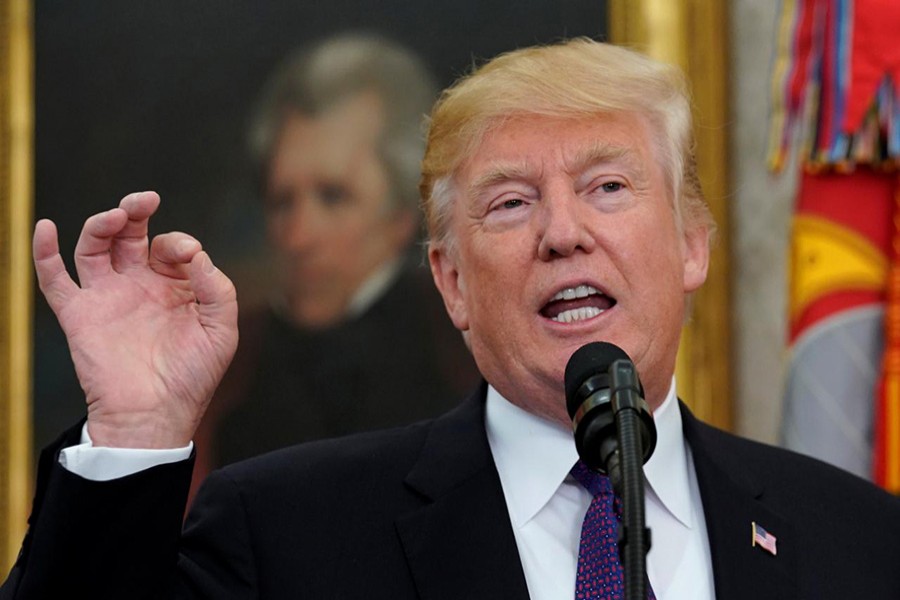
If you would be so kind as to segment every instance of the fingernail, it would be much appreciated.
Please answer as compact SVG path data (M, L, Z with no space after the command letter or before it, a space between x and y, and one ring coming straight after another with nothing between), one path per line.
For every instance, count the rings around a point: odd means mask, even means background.
M205 273L209 274L213 273L216 269L210 258L208 254L206 254L203 260L202 269Z

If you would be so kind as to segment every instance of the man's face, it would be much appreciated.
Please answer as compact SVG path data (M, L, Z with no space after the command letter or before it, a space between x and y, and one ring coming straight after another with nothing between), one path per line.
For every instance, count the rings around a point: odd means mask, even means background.
M281 276L290 314L297 323L311 327L325 327L342 319L353 296L367 277L388 260L398 255L414 234L414 217L406 211L392 211L386 206L390 183L375 150L383 125L382 107L376 95L363 93L340 103L321 115L310 117L297 113L286 117L269 165L266 199L266 216L268 236L278 255Z
M430 255L433 273L455 325L467 332L473 353L482 374L509 400L531 412L565 423L564 369L574 350L591 341L609 341L622 347L635 362L652 409L664 400L672 377L687 294L704 282L709 251L705 229L680 232L661 170L652 148L649 126L637 115L621 114L581 120L563 120L544 117L517 117L496 126L454 176L455 194L449 235L456 237L456 249L449 252L436 245Z

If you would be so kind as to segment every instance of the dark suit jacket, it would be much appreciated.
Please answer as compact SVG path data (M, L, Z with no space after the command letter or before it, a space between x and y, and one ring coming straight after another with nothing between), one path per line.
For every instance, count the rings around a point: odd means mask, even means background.
M395 430L303 445L240 463L212 474L201 491L181 536L178 527L191 469L187 462L159 467L109 483L89 483L55 465L57 448L44 454L29 536L0 598L156 598L160 597L245 598L526 599L527 591L499 480L484 432L484 388L457 409L439 419ZM741 439L701 424L682 406L685 434L693 455L705 511L713 559L716 593L719 600L900 598L900 502L867 483L817 461ZM751 545L752 520L778 537L777 557Z

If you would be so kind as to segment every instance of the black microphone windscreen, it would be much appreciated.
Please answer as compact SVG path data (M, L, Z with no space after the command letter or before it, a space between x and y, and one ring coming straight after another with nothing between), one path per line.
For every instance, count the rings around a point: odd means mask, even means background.
M567 409L570 417L574 419L575 414L583 400L577 397L577 391L585 381L593 375L606 374L611 364L615 361L621 359L631 360L626 352L619 347L609 342L591 342L576 350L568 361L565 372L565 382Z

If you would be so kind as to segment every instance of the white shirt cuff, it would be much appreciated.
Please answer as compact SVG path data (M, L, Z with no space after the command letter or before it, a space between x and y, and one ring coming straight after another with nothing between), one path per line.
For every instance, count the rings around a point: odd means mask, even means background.
M157 466L181 461L189 458L193 448L193 441L183 448L167 449L141 449L94 447L87 431L87 424L82 427L81 443L61 450L59 457L59 462L63 468L83 478L94 481L107 481L127 476Z

